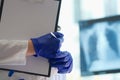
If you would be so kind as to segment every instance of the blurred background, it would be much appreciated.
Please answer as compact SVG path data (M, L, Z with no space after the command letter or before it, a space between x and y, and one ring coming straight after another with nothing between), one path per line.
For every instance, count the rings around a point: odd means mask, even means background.
M120 4L119 6L120 0L62 0L60 15L59 21L59 25L61 28L61 32L65 35L64 38L65 38L64 43L62 49L63 50L67 50L72 54L74 62L73 71L70 73L64 76L65 77L61 80L120 80L120 74L119 70L116 70L116 72L112 71L109 74L103 71L103 73L94 74L85 76L82 76L81 73L82 73L81 66L83 67L86 65L82 65L81 62L82 62L80 58L81 56L80 38L80 27L82 27L78 24L82 21L90 20L94 20L108 17L115 16L119 16L120 12L120 8L119 10ZM112 65L114 65L113 63ZM93 56L94 58L94 55Z

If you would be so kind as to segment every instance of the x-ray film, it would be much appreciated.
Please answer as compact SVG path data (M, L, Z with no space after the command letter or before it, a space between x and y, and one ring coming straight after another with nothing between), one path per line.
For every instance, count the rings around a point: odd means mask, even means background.
M84 76L98 74L104 73L108 73L119 72L120 70L120 16L111 16L113 17L108 17L104 18L91 20L85 21L81 21L79 22L80 26L80 52L81 70L81 74Z

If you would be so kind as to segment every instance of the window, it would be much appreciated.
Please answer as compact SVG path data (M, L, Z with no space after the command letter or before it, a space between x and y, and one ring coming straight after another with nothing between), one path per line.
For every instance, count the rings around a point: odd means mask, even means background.
M62 50L66 50L70 52L73 58L73 71L69 74L66 75L66 80L80 80L80 71L79 56L80 58L79 54L80 56L79 51L79 30L78 23L75 23L74 10L74 0L62 0L61 11L60 11L59 26L61 27L61 31L59 32L62 32L64 35L64 42L62 46L63 46L62 49Z

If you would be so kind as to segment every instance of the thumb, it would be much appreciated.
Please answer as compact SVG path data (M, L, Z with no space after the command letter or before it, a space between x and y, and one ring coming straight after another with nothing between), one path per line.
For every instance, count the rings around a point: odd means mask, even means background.
M64 36L62 33L58 32L53 32L54 35L58 38L63 38Z

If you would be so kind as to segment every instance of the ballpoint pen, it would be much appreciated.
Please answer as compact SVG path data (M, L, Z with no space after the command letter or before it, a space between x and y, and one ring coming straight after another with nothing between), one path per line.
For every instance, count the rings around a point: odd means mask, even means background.
M54 37L57 38L54 34L53 32L49 33Z

